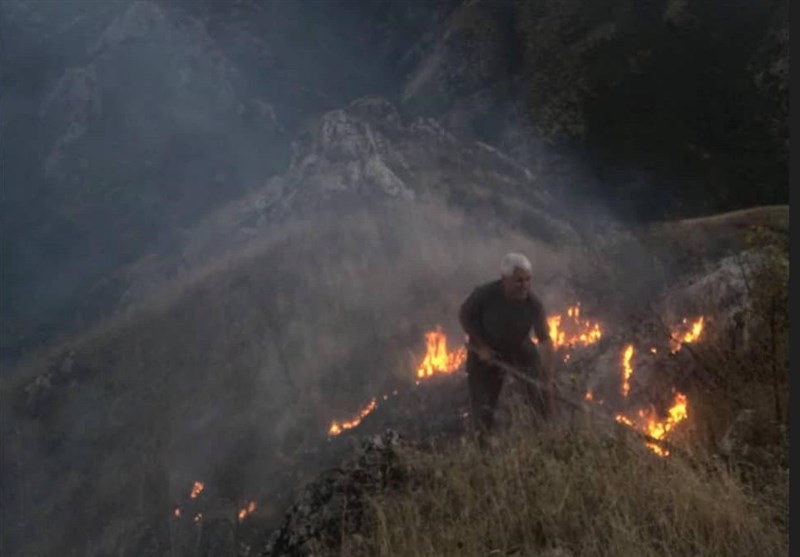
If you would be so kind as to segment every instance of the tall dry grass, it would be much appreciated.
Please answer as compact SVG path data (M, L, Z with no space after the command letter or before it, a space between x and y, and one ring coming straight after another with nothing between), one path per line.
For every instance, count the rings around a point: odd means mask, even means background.
M776 556L788 554L788 533L775 518L785 511L778 501L773 506L749 493L734 476L710 456L658 456L646 449L639 439L620 430L620 436L606 436L587 426L545 431L517 419L510 429L497 437L495 447L484 452L471 442L439 452L408 450L403 454L413 481L399 492L387 493L372 500L373 554L392 557L517 555L602 556Z
M743 294L743 316L752 331L746 346L731 343L731 330L712 327L702 343L690 348L697 365L713 380L710 387L698 383L691 391L693 435L679 435L686 447L664 459L649 451L638 438L619 425L619 434L610 436L600 425L582 422L558 428L538 429L517 412L508 430L497 436L495 448L486 453L470 442L441 451L406 451L404 457L412 481L403 488L372 499L372 554L383 556L598 556L788 556L789 471L788 448L788 251L783 243L771 244L756 236L752 242L767 254L756 267L743 269L749 291ZM719 440L742 411L752 415L746 428L741 428L731 450L721 451Z

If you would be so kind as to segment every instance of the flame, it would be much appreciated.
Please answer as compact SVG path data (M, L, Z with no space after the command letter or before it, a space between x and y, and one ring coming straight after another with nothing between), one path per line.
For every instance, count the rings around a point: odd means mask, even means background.
M176 506L173 513L175 517L180 518L181 516L181 509L177 507Z
M363 419L377 407L377 401L374 397L370 403L360 410L357 416L351 420L347 421L339 422L334 421L329 428L328 433L329 436L335 436L341 434L343 430L351 429L359 425Z
M592 392L593 391L587 391L585 394L584 399L588 401L590 401L594 400L594 396Z
M673 328L671 332L670 347L673 354L679 351L683 344L687 344L695 342L699 339L702 334L704 327L704 316L700 317L689 325L688 319L684 318L679 326Z
M683 393L676 393L672 406L668 410L666 419L659 420L655 409L651 407L647 410L639 409L636 422L621 414L615 416L616 421L639 430L657 440L666 440L675 427L675 426L688 418L688 399ZM660 456L669 456L669 451L652 442L645 442L646 446Z
M239 510L238 514L238 518L240 522L242 521L254 512L256 508L256 502L250 501L245 507Z
M463 365L467 357L467 349L463 346L452 351L448 350L447 337L443 332L441 326L437 325L434 329L425 333L426 353L417 367L415 385L419 386L422 380L437 374L452 374ZM587 346L596 342L602 337L600 324L581 319L580 302L566 309L566 319L560 313L548 317L548 326L555 350L562 347ZM377 405L377 398L373 400L359 412L358 416L348 421L332 422L328 431L329 436L339 435L345 430L358 426L366 415L373 411ZM563 359L566 364L570 359L570 355L566 354ZM394 390L391 395L397 395L398 391ZM388 399L388 395L382 395L384 400ZM532 338L534 343L538 343L538 339Z
M629 426L630 427L634 427L634 425L633 421L621 414L619 414L615 416L615 420L620 423L622 423Z
M602 331L599 323L586 320L580 318L581 312L579 302L575 305L567 308L566 314L567 320L560 314L555 314L548 317L547 321L551 340L555 349L564 347L587 346L600 340L602 336Z
M629 380L633 373L633 369L631 362L634 352L634 348L632 344L629 344L625 349L622 360L623 370L623 380L621 390L623 396L627 397L630 390L630 384Z
M422 378L429 377L437 373L449 374L457 370L463 364L466 359L467 352L465 347L461 347L453 352L448 351L446 336L438 325L435 329L426 333L426 353L421 363L417 369L417 377Z
M191 500L192 499L196 499L199 495L204 489L204 483L199 481L195 481L192 488L190 495Z

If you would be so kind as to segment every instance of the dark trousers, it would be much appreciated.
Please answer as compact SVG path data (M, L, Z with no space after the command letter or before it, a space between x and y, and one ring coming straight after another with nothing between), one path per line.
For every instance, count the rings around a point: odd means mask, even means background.
M473 423L480 434L492 430L495 411L504 380L504 372L496 367L481 361L474 353L469 352L466 367L468 375L468 385ZM535 346L531 343L514 352L501 354L501 359L528 374L535 379L540 379L540 362L538 352ZM545 394L538 386L522 383L524 397L539 418L547 418L546 411Z

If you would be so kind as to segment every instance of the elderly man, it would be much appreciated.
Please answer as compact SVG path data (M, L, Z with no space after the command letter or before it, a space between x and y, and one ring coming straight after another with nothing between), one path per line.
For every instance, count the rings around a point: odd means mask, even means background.
M546 394L531 386L526 386L526 397L540 417L547 417L552 407L554 392L554 381L551 371L552 347L543 304L531 289L532 269L529 261L523 254L509 253L503 259L501 265L501 278L478 287L469 295L460 308L459 320L469 339L469 350L466 366L473 418L481 437L492 428L495 409L504 379L503 372L490 362L494 359L504 360L538 379L544 379L548 387ZM529 336L532 328L537 338L540 351Z

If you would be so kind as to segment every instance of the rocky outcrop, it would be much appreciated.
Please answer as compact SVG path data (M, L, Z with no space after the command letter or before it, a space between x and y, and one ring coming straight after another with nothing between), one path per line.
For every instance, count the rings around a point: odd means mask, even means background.
M320 213L348 214L354 210L403 205L412 210L415 205L433 199L466 214L487 231L520 230L535 240L563 251L575 248L582 240L564 216L547 184L532 171L495 147L454 135L435 118L407 117L386 99L372 96L359 99L345 107L325 113L315 125L294 144L292 161L288 169L248 195L224 206L184 233L178 255L143 259L123 271L122 280L129 285L132 300L140 298L144 291L161 281L279 230L283 223Z
M322 474L302 490L296 501L287 512L281 527L274 531L261 554L266 557L308 557L332 554L346 554L354 557L371 555L369 543L369 525L365 522L368 497L397 487L408 479L400 452L401 440L396 431L388 430L382 434L364 439L354 456L341 467ZM344 539L347 544L346 548L341 545Z

